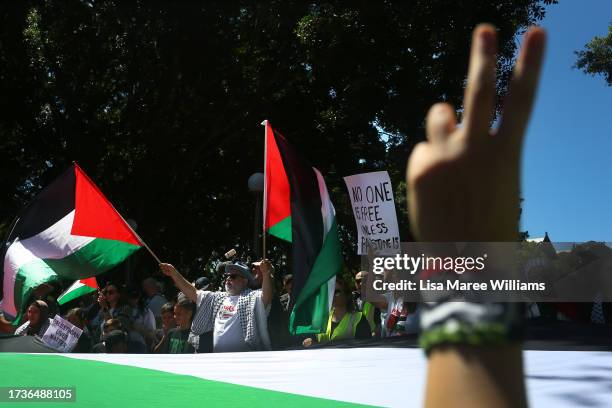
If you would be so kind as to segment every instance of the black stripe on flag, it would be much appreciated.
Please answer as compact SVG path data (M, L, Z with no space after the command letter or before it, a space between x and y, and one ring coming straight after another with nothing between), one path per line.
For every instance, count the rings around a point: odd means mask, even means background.
M39 193L21 212L18 216L19 218L14 230L8 240L11 241L18 237L21 240L31 237L45 230L70 213L75 207L75 193L76 179L74 166L72 165L60 176Z
M316 259L322 248L324 231L321 210L321 199L316 175L311 165L299 156L292 146L278 132L274 131L275 137L290 186L291 202L292 242L292 264L293 281L291 298L293 303L297 299L309 276Z

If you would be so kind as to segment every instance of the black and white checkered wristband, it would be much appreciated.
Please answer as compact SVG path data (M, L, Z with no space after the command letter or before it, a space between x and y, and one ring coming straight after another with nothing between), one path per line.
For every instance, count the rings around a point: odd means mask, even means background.
M523 303L480 303L459 301L447 299L434 302L427 302L422 305L421 312L421 329L420 344L427 354L435 347L443 345L470 345L485 346L509 344L518 341L522 338L523 326Z

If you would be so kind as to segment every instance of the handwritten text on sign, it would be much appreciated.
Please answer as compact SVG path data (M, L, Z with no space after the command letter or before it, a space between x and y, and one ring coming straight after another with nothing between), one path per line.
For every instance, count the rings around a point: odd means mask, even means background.
M376 253L393 253L400 249L400 240L392 188L388 173L384 171L360 174L344 177L349 193L358 231L358 240L357 251L359 255L368 253L368 244Z
M49 327L44 334L42 339L45 344L61 352L71 352L76 345L83 331L58 315L56 315L51 322Z

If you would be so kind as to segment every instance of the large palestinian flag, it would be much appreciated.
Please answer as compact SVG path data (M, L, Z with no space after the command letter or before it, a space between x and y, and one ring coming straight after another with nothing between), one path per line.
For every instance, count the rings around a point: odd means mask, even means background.
M9 240L10 245L5 253L3 267L3 294L2 309L6 315L17 317L23 312L34 288L43 283L63 278L77 280L97 275L106 271L119 264L141 246L139 239L96 186L76 163L74 164L35 198L19 215Z
M421 350L403 349L413 354L410 364L404 364L407 359L397 353L398 349L381 349L383 354L374 349L329 349L325 350L274 351L234 353L172 354L24 354L0 352L0 394L0 407L16 407L117 408L123 406L132 408L183 407L233 407L266 408L276 406L318 408L381 406L406 406L405 388L395 386L407 380L405 366L425 366ZM75 395L72 401L40 402L3 404L2 387L22 388L29 387L71 387ZM409 379L412 387L422 387L423 374L417 380ZM390 386L389 392L372 392L373 387ZM4 343L17 341L0 337L0 350ZM420 393L415 393L413 398L416 402ZM386 376L375 375L382 371Z
M17 343L36 343L32 335L15 338L0 337L0 407L62 408L116 408L127 405L131 408L206 407L234 407L263 408L278 406L311 408L372 406L379 407L420 407L424 405L427 365L427 358L421 349L406 347L406 343L388 343L383 347L335 348L300 350L233 353L173 354L21 354L34 351L22 346L20 353L6 352ZM528 350L524 351L525 383L530 406L563 408L609 406L612 396L609 378L612 354L602 341L600 351L574 351ZM51 402L35 396L18 402L8 399L10 389L30 388L49 389L55 387L72 388L72 400Z
M341 266L342 261L334 208L330 200L325 182L320 172L299 156L293 147L266 121L265 185L264 190L264 226L270 234L292 243L292 268L293 280L291 297L293 305L290 321L290 331L295 334L319 333L325 331L334 291L335 277Z

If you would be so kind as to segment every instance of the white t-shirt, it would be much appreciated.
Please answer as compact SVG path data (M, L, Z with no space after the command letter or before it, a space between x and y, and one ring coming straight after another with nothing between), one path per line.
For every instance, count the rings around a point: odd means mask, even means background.
M246 343L240 322L237 315L237 307L240 295L228 296L223 302L215 319L213 338L213 352L236 352L249 351L250 349Z

